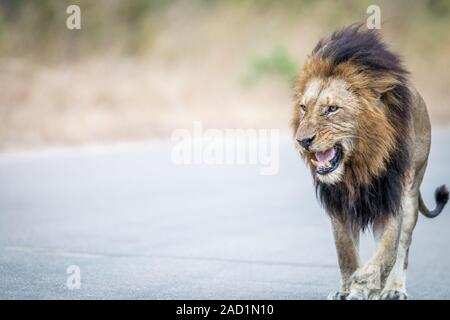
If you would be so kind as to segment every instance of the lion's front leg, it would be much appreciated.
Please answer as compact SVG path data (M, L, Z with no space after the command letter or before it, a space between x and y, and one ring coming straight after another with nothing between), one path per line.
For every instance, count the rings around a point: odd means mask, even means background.
M327 299L338 300L346 299L350 292L350 287L353 273L359 268L359 231L352 228L347 224L342 222L336 218L332 218L332 224L339 265L342 279L341 287L339 291L330 293Z
M377 245L375 253L371 259L360 269L352 276L352 282L348 299L377 299L386 282L387 279L396 261L402 219L400 214L396 216L390 216L381 221L377 221L374 225L373 230L377 241Z

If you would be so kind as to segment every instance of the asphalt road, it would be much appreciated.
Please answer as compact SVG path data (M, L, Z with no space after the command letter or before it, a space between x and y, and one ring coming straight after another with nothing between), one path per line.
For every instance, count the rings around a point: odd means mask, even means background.
M7 299L311 299L322 299L339 285L339 274L328 218L316 201L310 177L297 156L290 142L286 140L281 146L279 174L271 176L261 176L256 165L207 166L203 165L175 166L170 162L170 145L162 143L139 144L124 146L49 151L37 153L0 155L0 298ZM420 299L435 298L450 299L450 210L448 206L439 217L431 221L421 216L414 237L411 251L408 290L411 298ZM433 191L440 183L450 184L450 131L435 130L431 157L422 190L428 205L433 204ZM72 265L80 267L81 289L68 290L66 269ZM363 240L363 258L368 258L374 246L368 233Z

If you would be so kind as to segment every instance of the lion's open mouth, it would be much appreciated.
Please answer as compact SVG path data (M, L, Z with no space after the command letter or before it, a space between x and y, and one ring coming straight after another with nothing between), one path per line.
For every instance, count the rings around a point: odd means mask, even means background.
M323 175L331 172L337 169L339 165L342 158L342 148L340 145L336 145L328 150L317 152L314 154L316 159L311 159L312 164L316 167L316 173Z

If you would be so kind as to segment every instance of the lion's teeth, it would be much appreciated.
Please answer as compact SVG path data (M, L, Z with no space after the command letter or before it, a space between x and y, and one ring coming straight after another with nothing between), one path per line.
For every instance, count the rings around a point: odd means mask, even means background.
M325 167L330 167L330 165L331 165L329 161L325 161L325 164L324 162Z
M311 157L311 163L316 167L320 166L319 165L319 163L313 159Z

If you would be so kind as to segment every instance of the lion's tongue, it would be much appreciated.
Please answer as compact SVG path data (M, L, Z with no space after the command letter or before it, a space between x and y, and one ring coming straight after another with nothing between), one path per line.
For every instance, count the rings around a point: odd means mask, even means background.
M334 158L335 154L335 149L333 148L331 148L327 150L322 152L316 152L315 155L320 167L328 167L329 165L329 161L330 161Z

